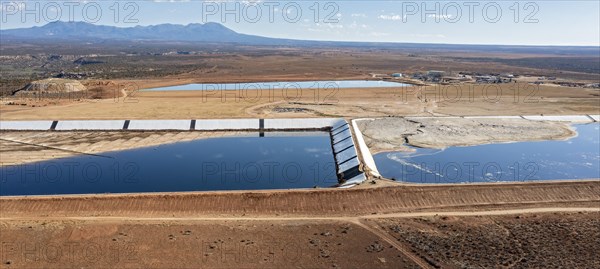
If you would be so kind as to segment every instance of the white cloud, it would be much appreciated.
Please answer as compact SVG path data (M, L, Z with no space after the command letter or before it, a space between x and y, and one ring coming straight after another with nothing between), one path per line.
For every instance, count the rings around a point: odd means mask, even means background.
M449 19L453 17L453 15L451 14L443 15L431 14L427 16L428 18L445 19Z
M399 15L381 15L377 17L380 19L387 20L389 20L396 21L404 19L403 18L403 17Z
M366 14L362 13L355 13L351 14L351 17L358 17L365 18L367 17Z

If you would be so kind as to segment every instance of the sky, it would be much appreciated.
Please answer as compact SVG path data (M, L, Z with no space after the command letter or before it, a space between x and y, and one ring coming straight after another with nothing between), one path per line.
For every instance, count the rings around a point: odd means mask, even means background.
M225 0L205 1L179 0L131 1L91 1L72 0L68 1L0 1L1 29L22 28L42 25L54 21L83 21L100 25L110 25L122 27L131 27L139 25L153 25L165 23L180 24L218 22L237 32L270 37L310 40L427 43L465 44L544 45L571 45L600 46L600 1L434 1L318 1L312 0L294 1L247 0L241 1Z

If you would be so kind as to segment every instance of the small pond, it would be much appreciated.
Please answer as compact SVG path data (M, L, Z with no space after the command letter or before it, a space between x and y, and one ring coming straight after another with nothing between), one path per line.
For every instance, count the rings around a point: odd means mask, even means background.
M144 148L104 153L99 156L82 155L23 165L0 167L0 195L42 195L65 194L167 192L233 190L285 189L321 187L328 187L338 184L337 179L329 132L287 132L277 133L267 132L264 137L259 137L258 133L232 137L209 138Z
M577 136L565 141L549 141L506 143L461 147L452 147L442 150L426 149L420 148L411 153L401 152L391 152L376 154L374 158L378 169L382 176L400 181L416 183L456 183L555 180L590 179L600 178L600 123L573 126L579 131Z
M413 86L409 84L388 81L356 80L340 80L336 81L312 81L290 82L265 82L243 83L217 83L191 84L163 87L145 89L142 91L184 91L207 90L260 90L283 89L288 89L292 90L299 89L332 89L355 88L384 88L397 87L395 88Z

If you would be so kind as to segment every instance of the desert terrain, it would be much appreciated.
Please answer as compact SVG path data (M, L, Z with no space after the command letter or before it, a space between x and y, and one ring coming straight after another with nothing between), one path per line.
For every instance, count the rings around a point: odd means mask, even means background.
M555 267L592 268L600 266L595 253L599 252L600 182L596 179L572 181L425 185L396 182L383 178L370 178L367 182L350 189L279 190L275 191L76 195L37 197L0 197L0 268L422 268L466 268ZM376 118L358 122L372 151L403 150L405 144L434 148L502 142L556 139L567 139L575 135L569 124L515 120L459 118L466 116L570 115L600 115L600 90L579 85L599 82L598 55L555 55L549 52L478 52L383 48L376 49L319 47L315 48L231 46L176 44L161 45L137 44L88 45L76 50L63 45L45 46L33 44L3 44L0 65L3 74L0 120L149 119L298 118L339 117L347 119ZM0 164L15 165L76 155L137 148L231 134L212 132L25 132L1 131L0 136ZM511 73L521 75L513 83L487 84L472 83L442 84L419 81L408 77L396 81L416 84L412 87L302 90L298 91L267 90L222 92L182 91L154 92L141 89L204 82L213 83L361 79L378 80L372 74L425 72L438 69L449 73ZM50 77L76 79L87 88L82 94L12 94L32 82ZM555 77L569 86L547 82L536 84L540 77ZM449 116L457 119L423 119L414 116ZM192 51L191 55L170 54L174 51Z
M346 190L238 192L147 195L72 196L59 198L0 199L3 210L0 219L0 231L3 235L2 264L4 268L20 267L71 268L81 267L160 268L175 266L179 268L215 267L220 268L278 268L285 267L316 268L444 268L556 265L586 266L594 263L598 235L598 181L530 184L498 184L462 186L399 186ZM570 255L562 257L566 250Z
M81 99L71 100L67 98L57 100L41 98L6 97L0 108L2 120L19 120L52 119L57 120L80 119L188 119L253 118L341 117L356 118L398 116L446 116L555 115L599 114L600 95L596 89L542 86L535 90L529 89L515 92L513 84L489 85L466 85L459 85L460 89L448 86L446 90L440 90L439 86L420 87L341 89L337 90L323 89L317 91L310 89L283 91L279 90L237 91L219 91L213 92L193 91L153 92L135 91L127 95L120 90L114 98L100 99ZM154 84L134 80L130 83L138 83L144 88Z
M64 44L13 43L3 44L0 69L3 73L0 106L1 120L66 119L176 119L310 117L346 117L350 118L421 115L456 116L481 115L532 115L599 114L600 94L598 88L581 86L599 82L598 56L589 51L567 51L559 56L548 50L482 51L471 51L382 47L288 47L173 44L88 44L77 50L66 49ZM343 89L322 88L318 89L286 90L265 89L248 91L180 91L154 92L142 91L148 88L195 83L216 83L366 79L381 80L378 74L399 73L405 76L391 80L418 85L411 87ZM441 70L451 77L467 74L513 74L512 82L496 84L464 83L433 83L416 79L411 74L426 73L430 70ZM27 87L28 83L49 77L75 78L86 87L86 91L61 95L43 94L10 94ZM544 80L550 76L555 80Z

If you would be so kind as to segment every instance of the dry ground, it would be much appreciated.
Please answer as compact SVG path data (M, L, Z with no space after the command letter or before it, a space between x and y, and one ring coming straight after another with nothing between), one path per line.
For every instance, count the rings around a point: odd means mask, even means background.
M351 223L340 221L304 221L300 220L258 221L199 221L179 220L121 221L99 220L84 221L74 220L22 221L0 221L4 245L1 268L59 268L78 268L82 267L105 268L113 267L124 268L338 268L418 268L416 263L366 229ZM49 248L62 250L60 254L49 253ZM368 251L371 245L377 245L376 251ZM28 255L22 255L33 248L37 249Z
M48 100L34 101L34 106L6 105L11 102L19 102L6 97L0 106L0 120L23 120L46 119L60 120L73 119L192 119L227 118L279 118L302 117L374 117L420 115L461 115L551 115L600 114L600 92L595 89L542 86L514 91L519 84L481 85L474 86L465 84L456 89L452 86L408 87L388 89L381 88L326 90L322 89L318 91L306 89L301 91L290 90L232 91L209 92L203 91L143 92L127 92L127 98L120 91L115 94L116 98L104 99L68 100L51 105L47 104ZM154 83L138 81L143 88ZM44 104L35 105L36 101Z
M456 212L413 213L362 217L310 219L278 217L268 218L211 219L169 218L142 219L132 218L117 219L100 217L55 219L4 218L0 220L0 231L2 235L1 268L227 268L431 268L550 267L595 268L598 261L595 254L599 251L597 241L600 237L598 218L599 208L539 208L507 211L481 211L462 215Z
M526 81L528 76L554 76L562 80L590 83L598 83L598 74L591 71L597 69L596 55L588 54L581 56L561 56L546 54L551 52L534 52L448 51L413 49L375 48L310 48L203 46L186 47L180 50L200 51L199 55L121 57L119 53L123 50L130 51L130 47L92 45L73 50L61 44L47 45L36 44L26 47L21 44L6 44L4 53L8 56L0 60L1 66L12 72L25 72L27 63L48 76L69 67L75 72L103 73L106 78L92 76L81 81L90 91L89 96L92 100L74 96L57 99L30 100L6 98L0 103L0 119L6 120L51 118L58 120L63 119L164 118L298 117L317 116L373 117L392 115L501 115L540 114L599 114L600 94L598 89L588 89L525 84L477 85L460 85L460 90L453 86L398 89L377 89L305 90L300 93L276 91L212 93L200 92L138 92L144 88L192 83L213 83L322 80L371 79L371 73L382 74L424 72L428 70L440 70L455 74L459 72L483 73L511 73L523 75L520 80ZM102 64L77 66L67 59L77 59L78 52L86 56L91 51L108 56L101 57ZM31 52L63 55L65 59L54 62L41 57L21 56ZM174 50L173 45L159 46L155 50ZM550 61L571 64L554 66L546 64ZM569 67L589 66L580 70L570 70ZM153 48L138 48L145 51Z
M350 190L313 190L68 196L60 197L0 197L0 268L290 268L393 268L442 267L446 268L477 267L597 267L598 237L597 213L600 203L600 183L596 181L452 185L410 185L379 180ZM453 115L600 114L600 94L597 89L521 85L515 84L463 86L459 89L434 87L391 89L306 90L299 93L278 91L236 92L138 92L142 88L200 82L267 81L334 79L365 79L371 73L409 72L452 67L452 71L540 73L596 83L597 74L510 65L472 59L457 61L457 57L469 58L471 53L412 55L394 52L319 50L311 53L279 50L275 53L266 51L255 54L226 54L168 58L173 67L188 73L134 80L129 69L148 60L141 58L131 65L120 63L102 67L130 79L84 80L95 99L37 100L6 98L0 102L0 120L67 119L164 119L331 117L375 117L417 115ZM150 135L106 134L79 145L80 133L59 133L70 138L65 141L53 134L42 133L33 141L74 151L104 148L122 149L118 142L129 145L145 145L175 139L189 139L189 134ZM16 141L28 136L3 133L2 151L37 150ZM73 154L63 150L45 148L39 156ZM27 156L23 154L8 161L15 163ZM171 65L163 65L158 67L168 72ZM507 55L486 55L503 59Z

